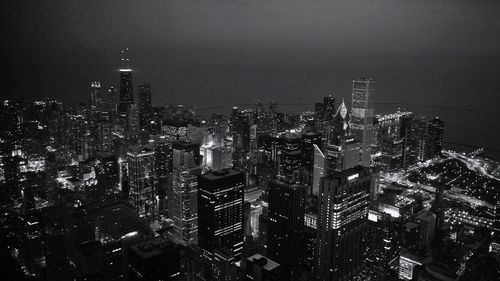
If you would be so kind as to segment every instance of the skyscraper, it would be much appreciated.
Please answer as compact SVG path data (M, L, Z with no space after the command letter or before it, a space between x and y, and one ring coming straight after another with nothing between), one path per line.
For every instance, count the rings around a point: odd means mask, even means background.
M217 248L227 248L232 252L236 260L240 260L243 243L243 210L245 177L243 173L233 169L224 169L217 171L209 172L198 177L198 245L207 252L208 256L212 255Z
M375 86L375 81L370 78L359 78L353 81L352 91L351 124L351 133L361 144L361 161L363 166L369 167L371 163L371 148L373 141L374 102Z
M440 119L437 117L430 121L429 120L428 129L428 136L429 140L427 150L428 148L427 158L430 159L435 157L436 156L440 155L442 148L443 138L444 122Z
M145 83L138 85L138 91L139 109L141 113L148 112L150 111L152 107L151 92L151 85Z
M319 193L317 228L317 244L315 256L315 275L318 280L349 280L360 272L364 259L364 233L366 228L371 175L368 169L362 166L359 166L322 178Z
M101 97L101 86L100 82L92 82L91 85L91 99L90 97L91 102L91 106L94 107L99 106L101 102L100 103Z
M132 146L127 153L128 173L129 182L130 186L128 198L130 203L134 206L136 211L142 216L152 213L155 207L154 192L154 188L155 170L154 165L155 163L154 150L147 146Z
M119 106L118 111L122 116L126 116L127 112L129 106L134 103L134 99L132 77L132 70L129 65L130 60L127 53L129 48L127 48L121 52L122 56L121 60L122 66L119 71L120 73L120 87L119 91L120 95L119 99Z
M304 250L304 239L303 235L304 227L305 197L305 188L304 186L282 181L273 181L269 183L268 240L267 245L269 257L279 263L282 267L281 276L283 280L300 280L302 272L301 267L301 256Z
M185 246L192 244L197 244L198 233L197 194L197 189L198 183L197 178L201 173L199 154L199 145L187 142L176 142L172 144L173 153L172 178L172 185L168 195L169 205L169 215L173 221L174 225L173 232L173 237L174 241Z
M137 104L131 104L128 108L127 112L128 116L128 132L131 134L137 134L140 130L139 108L138 108Z

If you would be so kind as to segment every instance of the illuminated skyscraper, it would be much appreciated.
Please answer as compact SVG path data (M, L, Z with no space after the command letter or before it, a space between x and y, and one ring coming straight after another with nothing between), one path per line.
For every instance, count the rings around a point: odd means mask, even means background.
M101 86L100 82L92 82L91 85L91 106L94 107L99 106L101 102Z
M364 233L366 229L371 175L368 169L361 166L353 168L322 178L319 193L317 228L317 244L315 256L315 275L318 280L350 280L361 271L364 260Z
M361 161L363 166L369 167L371 163L371 148L373 141L374 104L375 81L370 78L359 78L353 81L352 91L351 126L351 133L361 144Z
M120 96L118 112L123 116L126 116L128 107L134 103L134 99L132 77L132 70L130 67L130 60L127 53L129 48L124 49L126 50L122 50L122 56L121 60L122 62L122 66L119 71L120 71Z
M154 194L155 170L154 164L155 164L154 150L147 146L133 146L135 147L130 147L127 153L127 158L130 188L129 192L128 201L134 206L136 211L142 216L151 214L154 210L155 206Z
M199 154L200 149L198 144L186 142L176 142L172 144L173 153L172 180L172 187L168 194L169 206L169 214L174 223L173 238L176 242L186 246L192 244L197 244L198 234L197 194L198 182L197 178L201 173Z
M198 245L207 252L212 256L217 248L227 248L231 251L236 260L240 260L243 244L243 210L245 177L243 173L233 169L224 169L219 171L209 172L203 175L198 178L198 226L199 232Z

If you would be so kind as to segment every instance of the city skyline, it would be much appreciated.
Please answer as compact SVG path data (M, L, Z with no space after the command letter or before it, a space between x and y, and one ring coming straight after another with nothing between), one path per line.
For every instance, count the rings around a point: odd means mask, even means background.
M1 20L5 22L5 81L0 98L0 280L12 281L467 281L500 281L500 155L498 121L500 57L500 1L320 0L239 0L97 1L75 2L57 0L49 2L12 1L3 5Z

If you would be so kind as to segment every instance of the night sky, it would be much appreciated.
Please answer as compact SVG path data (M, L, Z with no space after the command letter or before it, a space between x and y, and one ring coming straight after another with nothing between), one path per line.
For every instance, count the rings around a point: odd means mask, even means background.
M445 138L450 141L481 145L497 149L500 136L499 113L500 95L500 1L474 0L249 0L101 1L12 1L2 2L2 61L6 73L2 96L53 97L66 102L84 101L88 98L90 81L98 80L107 86L117 86L121 49L129 46L136 85L142 82L152 83L153 101L158 104L166 102L192 104L202 107L222 104L251 103L258 99L266 103L273 99L283 102L314 102L329 94L349 100L352 78L368 75L377 80L377 102L401 102L471 108L474 112L411 108L429 116L438 115L446 122ZM376 112L389 112L390 106L379 106ZM307 110L303 107L283 110Z

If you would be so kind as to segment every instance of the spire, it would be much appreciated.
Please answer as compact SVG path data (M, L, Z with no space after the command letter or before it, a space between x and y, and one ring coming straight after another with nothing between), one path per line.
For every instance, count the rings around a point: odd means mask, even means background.
M348 113L347 108L345 105L344 99L343 97L341 105L339 106L338 111L340 114L342 118L342 119L346 119L347 113Z
M121 51L121 71L131 71L130 66L130 59L128 55L129 48L125 48L125 49Z

